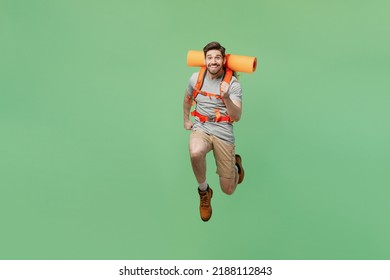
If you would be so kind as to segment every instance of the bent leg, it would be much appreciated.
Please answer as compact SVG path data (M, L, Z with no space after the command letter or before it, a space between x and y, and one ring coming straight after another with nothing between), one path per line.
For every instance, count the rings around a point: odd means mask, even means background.
M207 140L207 135L201 132L193 131L191 134L189 144L189 149L192 168L198 184L204 183L206 180L206 155L211 149L211 144Z
M234 193L238 182L238 173L237 169L235 165L236 161L235 160L235 145L233 144L217 138L215 138L213 142L214 144L214 149L213 149L217 167L217 172L219 175L220 185L223 192L229 195Z
M219 177L220 183L221 188L224 193L229 195L233 194L237 186L239 177L238 174L238 172L236 168L234 168L235 173L235 177L233 178Z

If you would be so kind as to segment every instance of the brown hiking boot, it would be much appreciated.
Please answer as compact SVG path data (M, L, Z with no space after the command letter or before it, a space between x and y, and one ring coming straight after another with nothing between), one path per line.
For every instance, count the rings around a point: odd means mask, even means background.
M201 218L204 222L208 221L211 217L212 213L211 200L213 193L212 189L208 186L208 188L204 191L202 191L198 189L198 192L200 196L200 214Z
M239 174L238 184L239 184L243 181L245 173L244 174L244 170L242 166L242 160L240 155L236 154L235 157L236 161L236 165L238 168L238 176Z

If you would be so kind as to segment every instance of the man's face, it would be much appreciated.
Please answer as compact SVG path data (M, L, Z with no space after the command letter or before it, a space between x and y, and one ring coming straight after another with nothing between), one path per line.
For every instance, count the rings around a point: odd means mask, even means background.
M223 57L221 52L218 50L211 50L206 53L205 62L208 71L213 75L214 75L221 71L225 62L225 58Z

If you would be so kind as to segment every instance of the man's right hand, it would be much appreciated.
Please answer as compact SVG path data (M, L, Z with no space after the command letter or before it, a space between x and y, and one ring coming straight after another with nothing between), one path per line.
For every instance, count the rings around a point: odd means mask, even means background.
M190 120L186 120L184 123L184 128L187 130L191 130L193 126L194 123Z

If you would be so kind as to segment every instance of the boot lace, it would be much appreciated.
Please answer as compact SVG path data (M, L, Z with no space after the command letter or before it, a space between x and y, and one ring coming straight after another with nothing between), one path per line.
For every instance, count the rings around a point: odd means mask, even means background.
M201 207L209 207L210 203L210 198L209 200L208 192L205 192L207 193L201 195L200 198L200 203Z

